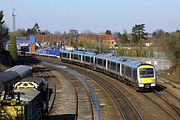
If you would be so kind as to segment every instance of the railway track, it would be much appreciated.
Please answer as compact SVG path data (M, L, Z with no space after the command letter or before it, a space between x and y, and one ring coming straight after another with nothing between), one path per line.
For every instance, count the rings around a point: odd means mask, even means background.
M56 93L55 95L56 91L56 85L55 78L54 80L52 74L49 73L50 69L48 69L44 67L41 65L38 66L34 67L33 70L33 76L41 77L45 78L48 82L49 89L51 90L50 94L51 92L51 97L49 99L48 114L50 114L56 97Z
M87 89L83 83L79 80L75 74L75 76L59 68L56 68L54 65L53 67L54 69L62 75L63 75L63 77L70 81L75 91L76 101L74 101L76 104L76 110L75 115L73 119L78 120L94 120L93 107L90 95L88 93ZM66 70L70 71L72 71L67 68ZM51 67L52 69L52 66Z
M154 89L153 90L157 96L164 100L167 104L169 104L180 116L180 99L173 94L167 90L162 86L160 85L156 85L158 86Z
M126 95L119 89L113 85L109 82L102 78L96 75L91 72L84 71L75 67L76 68L72 68L74 69L81 72L81 74L83 74L93 79L94 80L105 89L106 89L106 91L110 94L117 106L119 110L122 115L122 118L125 120L130 120L134 119L135 120L143 120L143 118L141 114L138 110Z
M77 117L76 115L77 118L75 119L80 120L78 119L83 120L92 120L94 119L93 112L93 108L90 96L89 96L88 92L83 83L74 76L70 74L66 74L68 73L65 71L64 71L56 70L60 72L64 75L65 78L69 78L75 90L77 102L76 101L77 106L76 113Z
M178 120L175 116L174 118L174 114L173 116L172 114L169 110L169 106L165 105L167 106L163 105L162 107L162 102L161 104L159 100L157 100L157 98L155 96L150 93L146 94L147 93L143 93L141 94L151 102L154 104L155 104L155 106L159 107L162 111L163 112L167 115L168 115L166 119L169 119ZM164 105L164 102L163 103Z

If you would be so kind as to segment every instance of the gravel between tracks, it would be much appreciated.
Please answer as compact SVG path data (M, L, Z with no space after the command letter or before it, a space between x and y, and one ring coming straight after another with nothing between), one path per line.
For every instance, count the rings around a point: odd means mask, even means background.
M50 72L55 76L56 76L57 81L56 84L56 98L54 102L52 110L50 116L59 115L63 115L68 114L75 115L76 113L76 98L74 89L71 83L65 78L64 77L62 74L54 70Z

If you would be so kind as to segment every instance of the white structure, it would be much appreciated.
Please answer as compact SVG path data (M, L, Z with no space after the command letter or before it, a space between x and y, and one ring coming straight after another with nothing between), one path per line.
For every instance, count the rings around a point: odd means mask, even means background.
M13 14L12 12L13 22L13 32L15 32L15 17L16 15L15 8L13 8Z

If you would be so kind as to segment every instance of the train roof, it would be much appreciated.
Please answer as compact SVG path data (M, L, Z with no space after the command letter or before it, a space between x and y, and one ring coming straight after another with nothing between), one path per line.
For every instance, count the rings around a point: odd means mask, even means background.
M72 50L74 51L70 50L64 50L61 52L69 53L73 53L81 55L89 56L93 56L97 54L93 52L84 51L78 50Z
M122 62L126 59L125 58L114 56L111 54L99 54L95 56L98 58L105 59L115 62Z
M133 68L137 68L141 65L143 64L139 61L131 59L126 59L123 61L123 65L124 64Z
M111 54L107 54L103 53L105 54L99 54L95 56L98 58L105 59L110 60L110 61L124 64L133 68L136 68L140 66L141 65L143 64L139 61L131 59L127 58L129 59L126 58L114 56Z
M37 96L41 93L40 92L34 89L30 88L22 88L18 89L15 89L14 91L15 93L20 92L20 100L23 102L27 102L31 101Z
M104 54L97 54L96 57L99 58L104 59L108 59L113 56L111 55L113 54L102 53Z
M20 76L17 72L11 71L7 71L3 72L0 72L0 83L4 83L9 82L15 79L20 78Z

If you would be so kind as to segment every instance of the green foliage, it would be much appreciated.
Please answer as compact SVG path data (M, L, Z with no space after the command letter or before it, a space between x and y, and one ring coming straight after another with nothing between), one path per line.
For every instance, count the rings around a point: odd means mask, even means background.
M17 49L16 40L16 36L14 35L12 35L10 39L11 46L10 47L10 53L14 60L18 59L17 58Z
M3 11L0 11L0 52L3 48L3 45L5 37L8 35L8 29L5 25L5 21L3 21L3 17L4 17Z
M147 34L149 33L146 33L144 27L145 29L145 24L136 24L132 29L132 37L133 43L137 44L141 41L139 40L143 40L147 39Z
M38 23L35 23L33 27L32 28L28 28L26 32L26 36L35 35L39 32L40 32L39 26Z
M71 38L70 41L70 46L74 48L78 48L78 42L76 38Z
M124 48L118 48L118 55L120 56L124 56L125 50Z
M168 41L169 49L174 56L175 57L176 69L177 74L180 74L180 32L179 31L175 31L177 32L171 34L168 39Z
M78 36L78 46L83 47L86 49L97 49L97 48L99 44L97 42L97 36L93 33L89 32L85 32L81 34Z
M127 32L125 30L124 32L121 36L122 45L123 44L127 44L128 43L128 39Z

